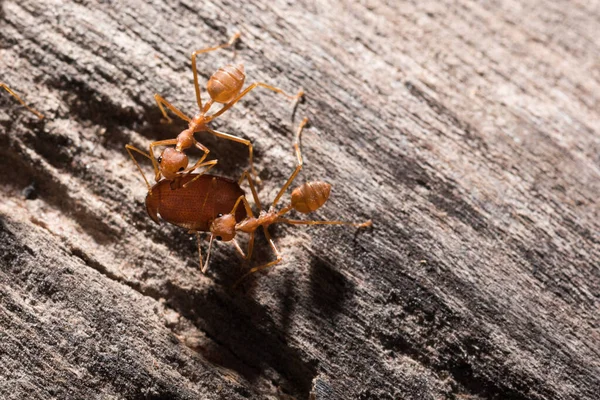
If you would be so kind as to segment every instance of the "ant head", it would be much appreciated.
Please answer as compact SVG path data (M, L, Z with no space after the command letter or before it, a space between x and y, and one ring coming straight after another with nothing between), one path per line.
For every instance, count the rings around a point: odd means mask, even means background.
M210 227L210 231L213 236L218 240L225 241L225 242L230 241L235 238L236 232L235 228L236 222L235 216L231 214L227 214L223 215L219 214L219 215L212 223Z
M163 151L158 159L159 167L160 171L165 178L169 180L172 180L176 178L178 172L180 172L186 169L188 165L188 158L186 154L175 149L170 147L169 147L164 150Z
M291 195L291 201L293 209L302 213L309 213L318 209L328 200L330 193L331 185L325 182L319 181L312 182L308 182L294 189Z

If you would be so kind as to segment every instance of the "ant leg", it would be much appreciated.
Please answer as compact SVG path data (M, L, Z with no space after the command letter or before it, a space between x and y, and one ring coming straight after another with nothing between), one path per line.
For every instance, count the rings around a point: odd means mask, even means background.
M201 96L201 91L199 86L198 79L196 60L197 55L204 53L231 46L238 40L241 35L238 31L232 37L227 43L216 46L194 51L191 56L192 68L194 80L194 84L196 96L197 103L200 110L203 110Z
M183 185L184 188L191 184L193 182L200 178L201 176L205 174L216 165L218 161L216 160L212 160L207 162L201 164L200 165L198 161L192 168L190 168L188 172L185 173L189 174L194 170L198 168L205 167L205 169L191 180Z
M177 139L171 139L167 140L164 140L160 141L152 142L149 147L149 153L155 172L155 180L158 182L160 179L161 174L158 165L158 163L155 157L154 152L154 147L164 145L164 146L171 145L176 145L177 143Z
M235 238L234 237L233 242L234 246L243 259L247 260L246 259L246 255L243 251L239 245L239 244Z
M199 231L196 231L197 243L198 250L199 256L199 264L202 271L203 262L203 259L201 247L202 241L203 239Z
M302 133L304 127L308 122L308 118L305 117L301 122L297 130L295 140L293 146L296 154L297 160L297 166L296 168L288 180L280 190L278 194L274 200L271 207L275 207L275 206L288 188L301 170L303 165L303 161L301 153L300 144L301 133Z
M197 238L197 242L199 254L199 258L201 271L204 275L205 274L208 267L212 247L213 239L213 235L210 236L209 244L209 248L208 248L206 261L203 266L202 260L201 243L202 240L199 232L196 232Z
M232 210L230 213L231 215L235 215L237 209L240 203L244 202L244 206L246 210L247 217L253 217L253 213L249 203L248 202L244 195L241 195L236 201Z
M193 171L201 167L208 167L204 171L190 181L182 186L185 187L196 180L202 175L209 171L213 167L217 164L217 160L213 160L205 163L203 163L204 159L207 157L210 150L200 143L194 139L194 145L199 149L204 152L203 156L191 167L188 168L181 172L180 175L185 175L189 174Z
M206 118L206 122L209 122L214 119L221 115L229 109L243 97L247 94L254 89L258 87L262 87L275 92L283 95L289 99L294 101L294 109L296 104L304 94L303 89L300 89L298 93L294 96L289 95L281 89L267 84L262 82L254 82L244 90L234 99L225 105L218 111Z
M250 259L251 255L252 256L254 244L255 234L256 233L252 232L249 239L248 246L247 255L247 259Z
M247 146L249 150L249 163L252 174L256 177L257 175L253 165L253 146L251 141L246 139L241 138L227 133L216 131L206 127L205 130L210 133L218 137L233 141L239 143L241 143Z
M238 252L244 260L249 260L252 254L254 243L255 234L252 232L249 239L248 245L248 249L246 254L245 255L243 251L235 238L233 240L234 246Z
M148 154L137 148L128 144L126 145L125 146L127 151L138 170L142 176L148 188L148 192L150 193L152 192L151 187L140 166L133 154L132 151L134 151L142 155L147 158L152 159ZM159 173L159 172L156 168L155 173Z
M155 94L154 96L157 103L164 117L164 119L160 122L170 124L173 120L168 116L166 111L163 106L165 106L180 118L184 120L189 123L191 120L191 118L187 117L184 113L168 102L161 96L159 94Z
M247 254L244 254L243 250L240 247L235 238L233 240L234 246L240 254L244 260L248 260L252 254L254 243L255 232L251 232L248 244ZM248 218L254 217L251 207L246 198L242 194L237 200L230 214L235 215L237 208L241 202L243 202L246 210L246 214Z
M362 223L357 223L341 221L326 221L328 220L323 221L307 220L295 220L283 218L278 218L276 221L278 224L279 222L294 225L346 225L353 226L359 228L363 228L373 226L372 219Z
M264 228L264 232L267 239L277 258L275 260L268 263L251 269L234 283L233 288L235 289L240 282L244 279L251 274L264 270L277 264L282 261L282 256L275 245L269 233L267 228Z
M249 171L245 171L240 178L238 182L239 186L241 184L245 178L247 179L251 190L252 195L256 205L260 212L261 210L262 212L262 207L256 191L255 186L253 182L253 180L248 172Z
M0 82L0 88L3 88L16 99L20 102L20 104L36 115L39 119L43 119L44 117L41 113L30 107L11 89L5 84Z
M194 139L194 145L200 150L204 152L203 156L199 159L198 163L201 163L208 155L210 151L207 147L203 145L199 142Z

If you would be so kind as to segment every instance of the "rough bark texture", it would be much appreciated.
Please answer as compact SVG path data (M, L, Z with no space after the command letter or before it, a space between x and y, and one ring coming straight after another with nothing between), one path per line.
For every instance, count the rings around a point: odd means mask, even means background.
M40 122L3 91L0 98L0 397L4 399L131 399L306 398L329 399L508 399L596 399L600 390L600 205L600 77L599 6L597 1L361 1L172 1L3 1L0 6L0 78L47 116ZM263 80L293 93L302 86L308 95L294 113L280 96L258 89L212 126L252 139L256 147L256 164L263 182L258 191L263 203L272 199L295 165L291 144L293 128L305 114L312 121L302 140L306 164L298 182L318 179L333 183L332 198L316 217L360 221L373 218L374 229L359 231L345 227L277 227L273 232L285 258L281 266L251 277L238 291L229 288L245 267L231 246L219 242L207 277L199 272L194 238L175 226L153 224L144 211L145 187L123 148L129 142L145 149L150 141L172 138L185 124L163 125L152 96L156 91L190 114L196 112L189 55L195 49L224 42L237 30L243 32L236 59L245 63L249 82ZM246 147L204 135L197 136L220 161L216 173L236 178L247 165ZM202 82L232 58L229 50L199 58ZM274 258L261 236L251 266Z

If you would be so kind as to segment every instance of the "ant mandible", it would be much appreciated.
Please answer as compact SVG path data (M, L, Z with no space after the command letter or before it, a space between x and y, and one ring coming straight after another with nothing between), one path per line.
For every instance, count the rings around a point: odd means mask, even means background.
M237 183L228 179L207 174L192 177L194 174L179 178L193 184L188 187L184 182L182 190L170 190L166 180L161 181L154 185L154 191L148 193L146 199L146 207L149 215L155 222L159 223L158 214L166 221L189 230L197 235L200 265L203 273L207 270L209 262L213 239L227 242L232 241L236 249L246 261L251 258L256 230L262 226L267 240L276 256L276 260L251 269L234 283L234 287L247 276L275 265L281 262L282 256L275 244L268 230L269 226L276 223L285 223L293 225L348 225L361 228L371 226L371 220L361 223L334 221L299 220L284 218L284 215L293 210L303 213L310 213L322 207L329 198L331 185L320 181L307 182L292 191L290 204L279 211L274 210L276 205L302 169L303 163L300 147L301 132L308 121L305 117L298 128L295 138L294 145L297 161L296 168L276 196L268 211L263 210L250 175L247 170ZM239 185L247 178L254 201L259 211L258 217L254 216L252 209ZM199 232L208 232L210 235L207 258L203 264L201 245L202 237ZM241 248L235 239L237 232L244 232L250 235L246 254ZM243 203L244 208L238 207Z
M26 108L31 112L36 115L39 119L43 119L44 117L41 113L30 107L11 89L4 83L0 82L0 88L3 88Z
M215 160L204 162L210 150L197 141L194 137L194 133L206 131L218 137L244 144L249 148L249 164L251 173L256 176L253 163L253 147L251 141L226 133L211 129L206 125L227 111L242 98L255 88L262 87L283 95L292 100L297 101L305 94L301 88L296 96L290 96L281 89L262 82L255 82L242 90L246 78L243 64L234 65L230 64L217 70L210 78L207 84L207 89L210 99L203 105L201 97L201 91L198 81L196 62L197 55L223 48L233 46L240 36L238 31L227 43L199 50L192 53L191 58L196 100L200 111L191 119L157 93L154 97L167 123L173 122L164 107L168 108L176 115L188 123L188 128L179 133L178 138L151 142L148 154L130 145L125 146L129 154L141 174L150 192L152 188L134 157L132 150L150 159L153 165L157 183L163 175L170 182L183 175L187 175L204 166L204 171L196 176L195 179L212 168L218 162ZM193 166L188 167L189 160L184 151L194 146L204 153ZM222 108L210 115L206 115L214 103L224 104ZM153 149L158 146L172 146L164 149L157 160ZM186 185L192 184L189 180Z

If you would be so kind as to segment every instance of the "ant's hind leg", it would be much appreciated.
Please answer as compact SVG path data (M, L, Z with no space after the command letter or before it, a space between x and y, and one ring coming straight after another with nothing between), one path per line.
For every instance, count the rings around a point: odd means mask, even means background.
M252 175L256 178L257 174L254 168L253 161L253 146L251 140L241 138L237 136L222 132L217 131L206 127L205 130L215 136L236 142L241 143L247 146L249 151L249 162L250 168Z
M364 228L369 227L373 225L372 220L367 221L362 223L357 223L341 221L330 221L326 220L322 221L310 220L295 220L283 218L278 218L276 222L279 223L285 223L293 225L344 225L353 226L359 228Z
M297 166L296 168L288 180L280 190L278 194L272 204L272 208L276 205L301 170L303 165L303 161L301 153L300 142L301 135L303 130L305 126L308 122L308 118L305 117L301 122L297 130L295 140L293 146L296 154L297 160Z
M185 121L189 123L192 119L188 117L182 112L163 98L163 97L156 93L154 96L157 103L165 119L160 122L171 124L173 120L169 117L163 105L165 106L180 118Z
M281 94L291 100L293 100L293 108L295 108L297 103L302 97L304 93L303 89L301 88L298 93L294 96L289 95L281 89L265 83L261 82L254 82L244 90L234 99L225 105L218 111L206 118L207 123L221 115L229 109L242 98L255 88L260 87L265 88L274 92Z
M20 102L20 104L36 115L39 119L43 119L44 117L41 113L30 107L11 89L5 84L0 82L0 88L3 88L16 99Z
M201 96L201 92L198 81L198 76L197 72L196 59L197 55L224 48L232 46L239 38L242 35L237 31L228 42L223 44L212 47L202 49L194 51L191 56L192 67L196 97L197 102L199 110L203 110ZM234 49L234 56L235 54L235 47Z
M276 255L277 259L268 263L251 269L234 283L233 288L235 289L243 279L252 274L266 269L271 267L281 262L283 258L281 254L278 250L274 243L272 238L269 233L267 228L264 228L264 232L269 244Z

